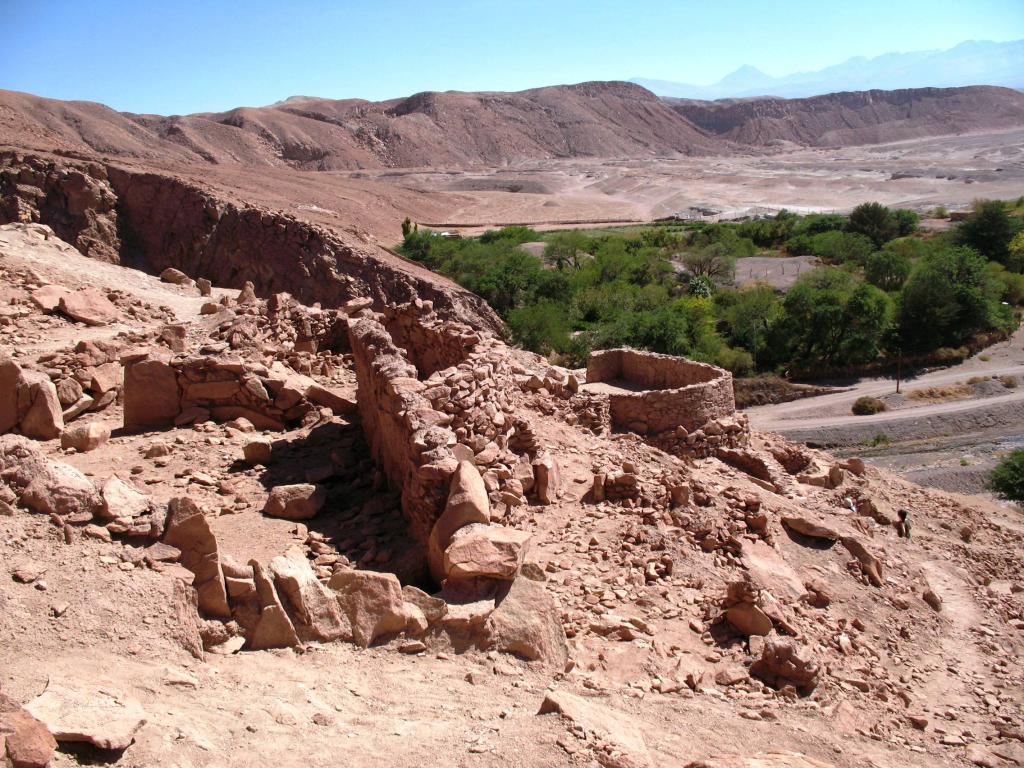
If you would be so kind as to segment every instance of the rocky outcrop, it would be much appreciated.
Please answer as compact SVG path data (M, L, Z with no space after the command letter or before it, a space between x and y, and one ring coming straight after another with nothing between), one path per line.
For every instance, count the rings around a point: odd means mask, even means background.
M192 277L206 279L219 286L240 288L250 280L257 294L265 296L285 290L304 303L335 307L356 298L368 298L378 307L424 298L433 300L440 315L491 330L500 330L501 322L484 301L449 282L404 265L398 257L364 242L353 246L342 235L286 214L222 200L197 186L168 175L141 172L111 164L50 159L8 151L0 154L0 222L36 222L50 225L59 236L85 254L116 263L145 268L157 275L170 267Z

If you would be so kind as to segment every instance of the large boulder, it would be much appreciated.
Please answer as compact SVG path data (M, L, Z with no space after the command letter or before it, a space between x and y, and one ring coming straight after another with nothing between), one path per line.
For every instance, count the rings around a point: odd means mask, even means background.
M305 520L313 518L323 506L326 500L326 491L322 486L306 483L301 484L283 485L272 488L263 509L263 514L273 517L291 520Z
M23 371L18 386L18 400L19 426L22 434L33 439L50 440L59 437L64 426L63 413L55 386L46 375L32 371Z
M515 579L524 558L530 534L508 527L478 523L474 523L461 528L454 533L444 554L444 566L445 578L451 580L463 580L482 578L510 581Z
M378 637L402 631L405 627L407 619L400 582L394 574L369 571L336 570L328 583L328 587L335 591L339 608L350 624L353 641L361 647L367 647Z
M180 563L195 575L194 585L198 594L198 603L201 610L208 615L216 618L231 619L231 614L228 604L226 588L216 538L210 529L202 510L187 496L171 499L168 505L164 543L181 550Z
M291 550L284 556L275 557L268 565L279 597L290 617L300 640L331 641L350 634L349 626L340 613L336 597L318 580L309 562L301 551Z
M71 294L71 290L62 286L51 284L47 284L40 287L32 292L30 297L32 302L41 310L48 313L56 311L59 307L62 298Z
M546 452L536 458L532 464L534 471L534 489L539 502L546 505L556 503L561 483L560 471L554 456Z
M427 549L428 565L435 580L441 582L445 579L444 554L454 533L461 528L473 523L488 523L490 510L486 488L478 468L471 461L460 461L451 479L448 498L445 508L433 527L428 539Z
M131 428L138 427L172 425L181 410L181 394L174 368L165 361L153 358L147 358L128 365L124 372L124 425Z
M106 325L115 321L119 315L117 307L100 291L90 288L86 288L63 295L60 299L59 304L60 312L74 320L93 326Z
M61 462L45 462L41 472L35 475L21 493L21 502L35 512L63 517L75 516L92 517L100 510L102 503L101 497L91 480L75 468Z
M487 644L502 652L515 654L532 661L538 661L560 672L564 670L568 657L568 647L561 619L561 610L557 602L541 583L522 578L513 581L504 595L499 596L495 610L491 613L486 624Z

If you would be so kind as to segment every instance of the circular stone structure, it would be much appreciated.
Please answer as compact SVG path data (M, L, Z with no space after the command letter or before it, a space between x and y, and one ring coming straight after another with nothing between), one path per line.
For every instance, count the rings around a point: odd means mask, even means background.
M732 374L719 367L674 356L640 351L628 348L593 351L587 361L587 381L581 389L594 394L607 395L613 427L643 434L656 434L682 426L686 430L693 431L718 418L734 416L735 408Z

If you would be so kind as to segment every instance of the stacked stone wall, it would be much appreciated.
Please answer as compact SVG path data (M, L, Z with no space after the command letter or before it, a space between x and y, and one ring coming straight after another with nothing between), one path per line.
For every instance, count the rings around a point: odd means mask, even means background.
M386 328L397 346L404 349L407 357L417 369L421 378L427 378L438 371L459 365L468 359L482 339L481 335L465 324L443 321L433 313L433 302L418 299L396 307L387 307L384 312Z
M451 416L437 411L423 393L428 386L419 380L417 368L409 360L403 349L398 347L377 316L364 316L349 322L349 335L358 383L357 400L364 431L373 455L394 488L401 488L403 511L410 524L410 532L419 542L426 543L434 523L444 509L451 477L458 465L450 446L455 444L455 435L449 427Z
M181 425L209 420L224 421L244 417L261 429L280 429L299 423L321 405L337 413L353 412L356 404L344 394L322 386L276 363L271 368L227 355L217 357L138 354L129 353L121 357L124 364L124 425L129 428Z
M734 415L735 407L731 373L721 368L676 357L627 349L616 349L593 352L588 360L587 383L623 381L642 386L643 390L608 394L610 414L614 426L643 434L658 434L681 426L688 431L695 431L712 420Z

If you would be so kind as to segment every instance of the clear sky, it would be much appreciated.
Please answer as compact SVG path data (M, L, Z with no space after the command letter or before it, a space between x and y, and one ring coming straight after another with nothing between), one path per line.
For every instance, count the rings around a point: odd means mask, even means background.
M27 91L48 97L100 101L122 111L174 114L263 105L297 94L339 98L385 99L427 90L508 90L581 81L645 77L701 84L712 83L742 64L751 64L772 75L817 69L857 55L874 56L887 52L949 48L967 39L1005 41L1024 38L1024 0L698 0L451 0L335 0L0 0L0 88Z

